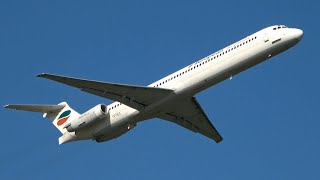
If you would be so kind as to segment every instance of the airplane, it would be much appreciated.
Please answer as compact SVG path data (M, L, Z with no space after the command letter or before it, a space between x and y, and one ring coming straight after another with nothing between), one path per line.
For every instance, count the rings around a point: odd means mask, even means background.
M120 84L82 79L51 74L44 73L37 76L78 88L82 91L114 101L111 105L99 104L86 112L81 114L71 108L66 102L62 102L56 105L25 105L19 104L3 106L5 108L43 113L43 117L49 119L52 123L62 134L59 140L59 145L75 141L84 140L94 140L97 142L104 142L119 137L134 128L138 123L149 119L158 118L174 123L194 132L199 133L213 140L218 143L223 139L208 117L195 97L196 94L233 76L270 58L296 45L303 38L303 31L296 28L289 28L283 25L275 25L263 29L240 40L177 71L147 86L141 86Z

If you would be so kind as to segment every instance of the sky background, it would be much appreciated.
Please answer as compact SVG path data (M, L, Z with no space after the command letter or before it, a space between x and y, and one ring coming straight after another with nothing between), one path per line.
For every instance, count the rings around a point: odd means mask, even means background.
M222 179L226 180L241 179L304 179L313 180L320 179L320 120L319 116L320 98L319 70L320 62L318 55L319 50L320 14L318 1L281 1L277 0L261 1L214 1L210 0L190 1L186 0L136 1L85 1L81 0L73 1L24 1L11 0L0 2L0 60L1 104L27 103L34 104L56 104L66 100L72 108L82 113L99 103L111 104L111 101L82 92L77 89L34 76L44 72L89 79L136 85L146 85L202 58L261 29L271 25L282 24L303 29L305 37L298 45L275 57L201 93L196 96L204 109L224 138L219 144L205 137L186 130L174 124L156 119L141 123L133 130L117 139L99 144L94 141L82 141L59 146L57 141L61 133L40 114L0 109L1 117L0 179L165 179Z

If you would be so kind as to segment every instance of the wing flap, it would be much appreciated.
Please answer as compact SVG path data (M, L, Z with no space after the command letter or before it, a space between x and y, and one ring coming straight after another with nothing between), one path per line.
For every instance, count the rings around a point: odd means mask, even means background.
M86 89L82 89L82 91L99 96L109 99L114 100L112 101L117 101L127 105L128 106L138 110L142 109L149 104L145 103L141 103L137 101L132 98L126 96L119 93L112 93L103 91L96 89L90 88L84 88ZM150 102L149 100L148 102ZM139 98L138 99L139 101Z

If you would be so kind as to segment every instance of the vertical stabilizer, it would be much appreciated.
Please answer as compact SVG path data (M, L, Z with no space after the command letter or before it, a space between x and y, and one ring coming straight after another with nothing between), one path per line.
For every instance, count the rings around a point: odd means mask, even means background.
M69 123L71 119L81 116L79 114L79 113L72 109L66 102L63 102L58 104L59 105L63 105L64 107L64 108L58 111L55 111L44 113L43 117L46 118L48 118L59 131L63 134L64 134L68 131L64 128L68 121Z

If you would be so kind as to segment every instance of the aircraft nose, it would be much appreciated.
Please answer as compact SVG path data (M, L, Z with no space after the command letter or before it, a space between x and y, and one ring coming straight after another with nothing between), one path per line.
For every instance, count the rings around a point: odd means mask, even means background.
M299 41L302 39L303 35L303 31L300 29L293 29L293 33L296 40L297 39Z

